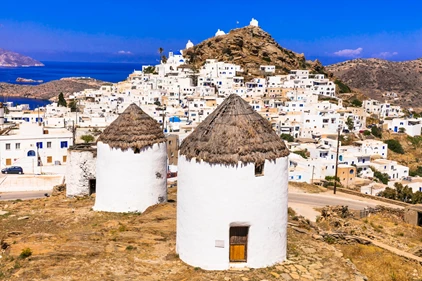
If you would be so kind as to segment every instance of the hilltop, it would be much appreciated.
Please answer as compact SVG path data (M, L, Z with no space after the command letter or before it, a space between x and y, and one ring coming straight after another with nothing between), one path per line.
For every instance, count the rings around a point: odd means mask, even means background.
M395 99L395 104L407 107L419 108L422 107L422 100L418 98L422 91L422 59L400 62L395 62L378 59L357 59L331 65L325 67L337 77L350 86L359 90L370 98L377 99L383 101L382 93L393 92L399 96Z
M32 98L47 99L57 97L60 92L66 95L86 89L99 89L103 85L108 83L103 81L93 79L64 78L60 80L56 80L41 84L37 85L21 85L5 83L0 83L0 96L15 96Z
M0 48L0 67L11 67L32 66L45 66L42 63L34 59L15 52L10 51L6 50Z
M276 74L286 74L293 69L308 69L320 73L324 71L324 68L318 60L314 61L306 61L304 54L299 54L280 46L269 34L258 27L252 26L245 27L232 30L227 34L210 38L188 49L183 51L184 56L190 60L197 68L204 64L206 59L216 59L219 61L241 65L247 75L258 76L263 74L259 69L261 65L274 65L276 68Z

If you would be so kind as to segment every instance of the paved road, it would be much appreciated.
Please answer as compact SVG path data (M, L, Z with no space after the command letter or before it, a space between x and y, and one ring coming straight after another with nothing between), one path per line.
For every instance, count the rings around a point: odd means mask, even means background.
M351 199L342 197L342 194L333 195L321 194L295 193L289 193L289 203L296 203L308 205L314 207L323 207L329 205L347 205L351 209L362 210L366 207L374 207L382 203L377 201L370 202L374 200L367 200L363 201L356 199Z
M43 194L48 193L46 194L51 195L51 191L32 191L28 192L14 192L0 193L0 201L10 200L14 200L18 199L27 200L32 199L43 198L46 196Z
M361 210L367 207L374 207L377 205L383 204L382 202L368 199L364 199L359 197L353 196L349 196L344 194L338 193L336 195L324 193L316 194L289 192L289 203L294 203L299 204L306 205L310 207L321 207L329 205L347 205L350 209ZM41 198L45 197L45 193L51 194L51 191L33 191L29 192L18 192L0 193L0 200L32 199ZM395 206L393 207L400 208L399 206Z

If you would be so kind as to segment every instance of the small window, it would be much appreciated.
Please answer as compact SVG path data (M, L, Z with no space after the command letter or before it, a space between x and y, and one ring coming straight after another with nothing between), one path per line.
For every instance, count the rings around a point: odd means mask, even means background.
M10 143L6 143L6 150L10 150L11 144Z
M264 163L255 163L255 176L263 176L264 168Z
M61 141L61 148L67 148L68 146L68 142L66 141Z
M47 148L51 148L52 143L51 142L47 142Z
M20 149L20 143L16 143L15 145L15 149L18 150Z
M42 149L43 147L43 146L42 142L37 142L36 145L37 148Z

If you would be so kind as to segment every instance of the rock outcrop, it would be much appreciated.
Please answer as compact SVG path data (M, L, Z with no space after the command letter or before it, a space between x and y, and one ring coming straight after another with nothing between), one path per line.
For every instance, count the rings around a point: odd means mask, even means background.
M318 60L312 62L306 60L304 54L299 54L280 46L269 34L258 27L254 26L249 26L232 30L227 34L210 38L198 44L183 51L184 56L191 61L189 62L197 67L204 65L206 59L215 59L229 63L233 63L242 66L246 74L253 76L258 76L263 74L259 69L261 65L274 65L276 68L276 74L286 74L293 69L308 69L320 73L324 72L324 68Z

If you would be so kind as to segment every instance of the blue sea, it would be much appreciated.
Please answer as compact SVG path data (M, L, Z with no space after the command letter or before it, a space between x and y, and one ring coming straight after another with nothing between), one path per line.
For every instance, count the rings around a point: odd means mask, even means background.
M10 83L24 85L37 85L41 83L20 83L15 81L18 77L35 80L43 80L43 83L54 80L58 80L65 77L89 77L108 82L117 82L125 80L134 70L141 70L144 64L126 63L96 63L74 62L44 62L43 60L44 67L22 67L12 68L0 67L0 82ZM44 106L50 103L49 101L36 99L16 97L0 97L0 102L11 101L15 104L29 104L31 109L35 109L39 106Z
M48 82L54 80L58 80L65 77L89 77L109 82L118 82L126 79L130 73L131 73L135 70L141 70L143 64L127 63L96 63L74 62L43 62L44 67L22 67L12 68L0 67L0 82L3 82L26 85L36 85L40 83L20 83L16 82L17 77L36 80L43 80L43 82Z

